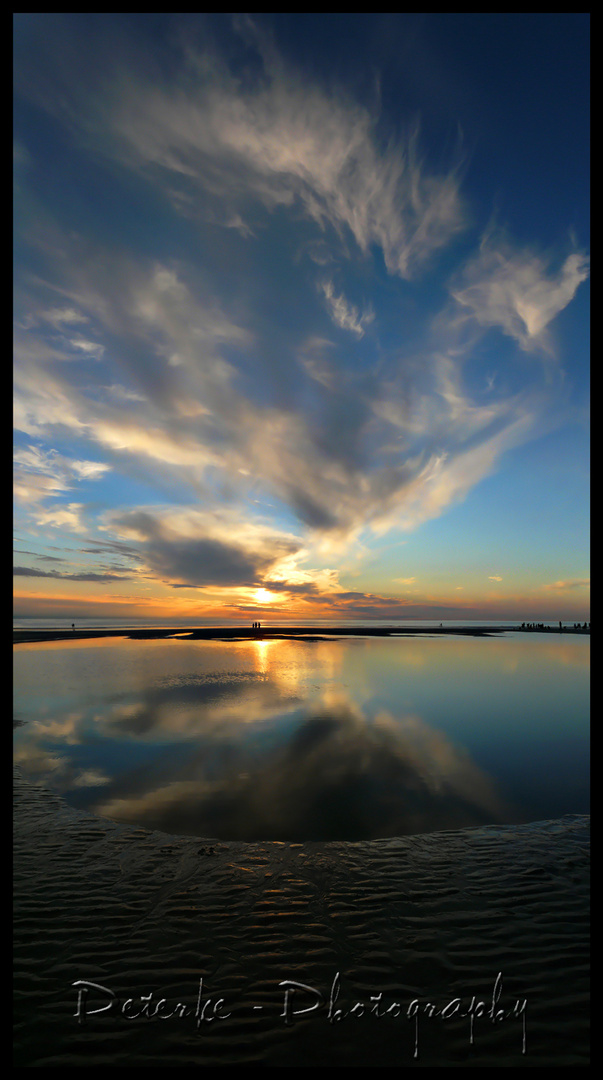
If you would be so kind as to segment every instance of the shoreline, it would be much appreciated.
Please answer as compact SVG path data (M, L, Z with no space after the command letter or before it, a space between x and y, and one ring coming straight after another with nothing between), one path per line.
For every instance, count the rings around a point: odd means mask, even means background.
M125 637L133 640L170 639L202 640L269 640L276 639L303 640L307 642L354 636L368 637L405 637L421 635L452 635L477 637L492 636L508 632L533 634L540 633L560 635L564 634L590 636L590 628L546 626L496 626L396 627L368 626L343 627L337 626L275 626L257 630L249 627L169 627L147 628L75 629L13 629L13 644L31 643L62 640L76 640L106 637Z

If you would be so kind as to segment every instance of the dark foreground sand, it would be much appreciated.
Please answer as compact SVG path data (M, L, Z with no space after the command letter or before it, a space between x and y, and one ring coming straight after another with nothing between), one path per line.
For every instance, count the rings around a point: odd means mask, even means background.
M210 842L113 824L71 809L52 792L31 787L17 775L15 782L15 1065L20 1066L201 1066L206 1065L468 1067L559 1067L588 1065L588 816L514 827L490 827L360 843L298 844ZM108 1004L112 990L120 1005L77 1022L78 979L104 987L82 998L80 1012ZM323 1001L316 1010L285 1019L285 980L312 988L289 993L290 1013ZM332 987L339 972L340 992Z

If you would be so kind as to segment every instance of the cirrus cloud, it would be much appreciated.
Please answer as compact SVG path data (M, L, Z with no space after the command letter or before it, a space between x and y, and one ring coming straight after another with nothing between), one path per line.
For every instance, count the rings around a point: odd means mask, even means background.
M587 279L589 271L589 260L583 252L571 252L558 270L551 270L549 260L529 249L516 249L503 237L487 234L482 241L479 252L464 268L457 283L451 289L452 296L460 307L480 325L487 328L498 328L518 342L522 349L530 351L538 348L548 350L550 346L546 333L547 326L572 300L579 285Z
M57 25L56 53L66 61L57 69L45 57L37 67L30 65L21 90L78 134L85 143L141 172L161 187L178 212L192 213L202 192L206 200L205 215L215 218L220 206L223 220L252 234L239 215L251 196L270 211L296 204L322 229L329 225L337 235L350 235L365 255L373 244L381 248L388 271L404 278L413 278L435 254L465 227L466 215L461 198L458 162L442 175L428 168L422 160L417 129L383 146L377 135L378 117L340 90L309 81L285 63L249 18L232 23L256 55L259 73L255 83L235 77L215 50L203 52L188 41L180 56L180 79L166 81L139 48L137 62L133 66L125 42L117 56L101 32L97 35L95 67L82 64L67 24Z

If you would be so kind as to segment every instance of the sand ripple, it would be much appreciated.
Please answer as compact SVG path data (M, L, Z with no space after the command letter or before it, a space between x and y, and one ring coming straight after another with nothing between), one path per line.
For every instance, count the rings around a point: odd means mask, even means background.
M359 843L228 843L173 836L115 824L69 809L59 797L15 778L15 1062L16 1066L279 1065L454 1067L555 1067L588 1064L588 818L582 816L518 827L491 827ZM116 1007L77 1023L75 981L84 979L113 991L130 1016L143 1009L142 995L153 994L147 1010L153 1012L162 998L164 1016L129 1018ZM325 999L316 1010L284 1020L286 979L314 988L290 995L292 1011ZM90 1011L110 1001L98 990L87 999ZM199 979L203 979L202 1006L198 1007Z

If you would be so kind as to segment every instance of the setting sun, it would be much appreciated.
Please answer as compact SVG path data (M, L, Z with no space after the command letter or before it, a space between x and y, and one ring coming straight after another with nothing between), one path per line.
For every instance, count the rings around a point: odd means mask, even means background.
M278 596L263 588L260 588L255 591L254 597L257 602L263 604L273 603L278 600Z

